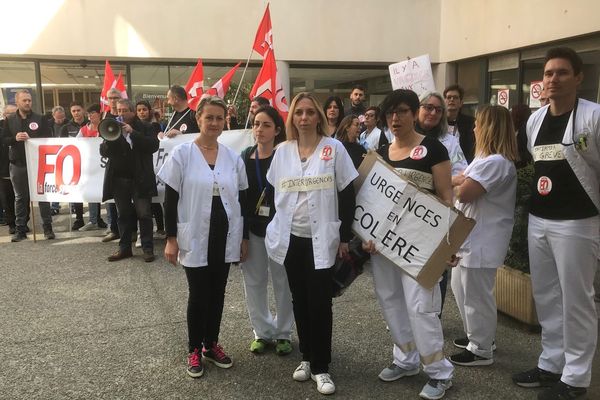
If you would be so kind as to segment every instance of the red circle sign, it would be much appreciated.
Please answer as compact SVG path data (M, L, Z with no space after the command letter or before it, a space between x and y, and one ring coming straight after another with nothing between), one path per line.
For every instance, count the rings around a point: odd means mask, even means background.
M508 100L508 97L507 92L503 91L500 91L498 100L499 104L503 105L507 104Z
M539 99L541 95L542 89L541 85L538 83L536 83L531 86L531 96L535 99Z

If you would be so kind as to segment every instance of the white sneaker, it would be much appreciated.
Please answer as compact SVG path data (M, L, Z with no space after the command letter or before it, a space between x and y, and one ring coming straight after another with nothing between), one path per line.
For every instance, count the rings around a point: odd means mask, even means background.
M94 224L91 222L89 222L79 229L79 231L89 231L101 229L96 225L98 224Z
M310 362L306 361L302 361L298 367L297 367L293 373L293 379L300 382L309 380L311 377Z
M135 247L137 248L141 248L142 247L141 238L142 237L138 237L135 243Z
M327 395L335 393L335 385L332 380L329 373L322 373L315 375L311 374L311 379L317 383L317 389L319 393Z
M452 382L450 379L444 380L430 379L425 385L419 395L422 398L430 400L435 400L440 399L444 396L446 391L452 387Z
M387 382L391 382L406 376L413 376L419 374L419 367L410 370L402 368L394 363L393 362L390 366L383 369L378 376L380 380Z

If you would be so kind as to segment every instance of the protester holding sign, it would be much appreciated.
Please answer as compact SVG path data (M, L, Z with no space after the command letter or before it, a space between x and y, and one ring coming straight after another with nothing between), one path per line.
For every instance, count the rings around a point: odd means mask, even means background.
M273 187L267 183L266 174L274 157L274 146L285 140L285 129L284 122L277 110L270 106L264 106L257 110L254 119L253 131L257 144L246 148L242 153L249 184L245 223L249 230L249 248L247 260L241 265L243 274L247 309L254 332L255 338L250 345L250 351L261 354L271 342L276 341L275 352L280 355L286 355L292 351L291 340L293 317L291 295L285 269L280 265L276 265L267 255L265 244L266 227L275 214ZM268 298L269 271L271 276L276 312L275 316L271 313Z
M316 380L319 393L330 394L336 390L329 374L329 365L331 357L332 317L332 269L337 255L343 256L348 253L348 242L352 236L351 229L355 202L352 182L358 175L346 150L339 141L328 137L326 129L327 119L314 95L302 91L291 102L286 128L288 140L278 147L267 175L267 179L275 189L275 199L276 214L268 226L265 240L268 255L276 262L285 266L293 299L293 306L302 361L293 374L293 379L299 381Z
M446 390L452 386L453 366L443 355L443 334L439 315L441 307L440 287L436 284L430 289L424 288L412 277L382 255L375 253L375 244L370 240L363 247L372 253L373 273L376 293L385 319L394 340L394 362L379 373L379 378L384 381L393 381L403 377L419 374L419 364L423 363L423 369L430 379L420 392L420 396L427 399L438 399L444 396ZM387 96L380 106L384 121L384 127L389 128L396 138L392 143L381 147L378 152L389 165L394 168L408 180L433 193L450 205L452 198L449 157L445 148L437 139L417 133L414 128L420 104L417 95L411 90L397 89Z
M491 365L493 361L493 350L497 319L497 311L494 293L497 268L502 265L506 256L514 222L513 218L516 198L516 169L514 163L518 158L518 149L509 111L502 106L487 106L477 113L474 132L476 147L474 160L458 178L461 182L455 189L457 199L455 205L468 217L475 219L477 223L458 253L460 260L457 268L453 270L451 282L452 287L467 337L454 340L455 346L466 349L462 352L451 356L450 361L458 365L469 366Z
M179 261L183 266L187 277L189 292L187 314L189 349L187 374L194 378L200 378L204 373L201 357L221 368L229 368L234 364L218 342L227 280L231 263L244 260L248 243L242 242L243 228L242 211L246 209L244 203L247 178L243 162L238 154L216 141L224 127L227 107L223 100L215 96L207 96L198 103L196 118L200 131L194 141L181 144L174 149L171 156L159 171L158 178L165 183L165 219L167 238L164 254L167 261L175 265Z

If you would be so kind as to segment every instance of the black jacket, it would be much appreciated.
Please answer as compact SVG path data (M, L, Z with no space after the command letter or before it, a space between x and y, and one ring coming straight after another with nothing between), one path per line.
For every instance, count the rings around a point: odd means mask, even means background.
M60 133L60 137L76 137L79 132L79 130L89 122L87 118L84 118L82 124L79 124L73 120L69 120L68 123L63 126Z
M153 166L153 153L157 151L159 147L159 141L154 131L149 124L142 122L136 117L131 124L133 131L130 135L132 143L131 147L123 136L114 141L104 141L100 146L100 155L108 158L105 171L102 202L114 198L113 187L113 180L116 175L114 164L118 162L131 162L133 166L133 176L136 192L139 196L148 197L157 196L156 179ZM130 161L128 157L134 157Z
M8 160L9 155L8 146L4 145L5 144L0 143L0 178L5 178L10 176L9 171L9 158ZM2 120L0 124L0 137L1 137L5 128L6 120Z
M470 164L474 158L475 148L474 126L475 120L473 117L463 114L459 112L456 121L456 125L460 134L459 141L460 146L463 152L468 163Z
M15 140L17 132L27 132L31 138L42 138L53 137L48 125L48 121L41 115L33 112L29 113L25 119L21 118L19 111L9 117L6 121L5 129L3 130L1 143L9 147L9 158L10 162L21 166L25 166L26 162L24 142Z

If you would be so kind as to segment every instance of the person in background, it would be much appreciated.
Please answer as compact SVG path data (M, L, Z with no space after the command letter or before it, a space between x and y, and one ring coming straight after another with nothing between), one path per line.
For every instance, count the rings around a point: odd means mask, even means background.
M158 135L162 130L161 126L154 113L150 113L152 109L148 101L144 100L136 102L136 112L137 116L140 120L149 124L156 135ZM156 225L156 232L154 237L158 239L166 239L166 234L164 228L164 217L162 205L159 203L152 203L152 212ZM136 242L135 246L141 249L141 235Z
M14 191L10 177L9 147L0 141L0 205L3 210L3 216L4 222L8 227L9 234L13 236L16 232L15 215L15 196ZM3 130L8 129L5 125L9 117L17 112L17 107L13 104L9 104L4 107L2 118L3 118L0 122L0 138L3 138Z
M518 148L519 157L516 163L517 168L522 168L530 164L533 159L527 148L527 138L526 127L527 121L531 114L529 106L522 104L511 107L511 115L514 131L515 131Z
M474 118L461 112L464 102L464 89L458 85L451 85L444 90L443 97L447 110L447 120L448 132L453 136L457 137L468 164L474 159L475 139L473 130Z
M327 132L330 137L334 137L335 133L338 128L340 123L344 117L344 113L342 100L336 96L331 96L325 101L323 109L327 119Z
M172 85L167 93L167 99L168 103L173 109L173 113L169 119L163 132L158 132L158 138L162 140L165 137L170 138L181 134L192 133L197 133L199 129L196 120L194 111L189 108L188 103L187 94L184 88L177 85Z
M167 238L164 254L167 261L174 265L179 261L183 267L187 279L189 292L187 310L188 346L187 374L193 378L200 378L204 372L202 358L221 368L229 368L234 364L219 342L219 335L224 302L225 291L231 263L245 261L248 245L247 240L243 240L243 213L246 209L245 200L248 186L246 172L243 161L237 153L217 141L224 128L227 107L223 100L215 96L207 96L200 101L195 115L200 131L193 141L178 145L159 171L158 177L165 185L165 218Z
M276 146L285 139L285 128L283 120L277 110L270 106L263 106L256 111L253 130L256 144L245 149L242 153L249 185L245 224L249 230L249 245L247 258L241 265L244 282L247 309L254 334L254 339L250 345L250 351L258 354L263 353L268 345L274 342L276 354L286 355L292 352L291 337L294 318L293 314L290 290L285 269L280 265L275 264L267 255L265 244L266 227L275 214L273 187L267 183L266 174L271 164ZM276 312L274 316L270 311L268 291L269 273L271 277Z
M497 321L497 310L494 292L497 268L503 265L513 229L517 182L515 162L518 158L518 148L509 110L501 106L486 106L477 112L474 131L476 141L475 158L458 178L459 182L454 188L456 201L455 207L478 222L461 247L457 255L460 259L457 266L452 272L451 285L463 323L463 328L466 336L454 340L454 345L465 350L449 357L452 363L463 366L480 366L492 364Z
M380 116L380 111L378 106L371 106L366 109L364 116L365 120L364 121L365 130L360 134L359 141L362 146L367 150L371 150L375 151L383 145L389 143L393 140L393 136L389 130L383 131L379 128L378 124Z
M70 111L72 119L67 122L62 128L60 133L60 137L66 138L67 137L76 137L82 127L86 125L89 122L86 116L84 107L82 103L78 101L73 101L70 105Z
M348 242L352 236L351 229L355 204L353 181L358 175L346 150L339 141L329 137L326 130L327 120L322 107L313 94L301 92L292 100L286 125L287 141L279 145L267 174L267 180L274 187L275 215L267 228L265 241L269 257L277 263L285 266L293 301L293 307L302 361L293 373L292 378L297 381L315 380L320 394L331 394L335 392L335 385L329 373L331 359L332 321L332 268L337 256L343 257L348 254ZM323 185L313 183L305 177L331 176ZM300 183L290 190L286 182L292 181Z
M253 125L254 117L258 109L262 107L270 105L270 104L269 100L263 97L259 96L252 98L248 113L248 119L246 124L246 128L252 127Z
M361 123L364 121L364 114L366 111L366 107L364 103L366 99L366 90L364 86L359 84L352 85L351 91L349 95L349 102L347 102L343 110L345 115L354 115L358 116Z
M444 340L440 318L441 306L440 285L435 285L430 289L424 288L412 277L378 252L374 242L363 243L363 249L371 253L371 261L376 295L394 342L392 364L381 371L378 379L388 382L419 374L420 363L429 378L419 395L426 399L441 399L452 386L453 366L445 357L443 352ZM377 152L383 160L407 179L435 195L448 204L452 203L451 168L447 150L436 138L420 134L415 130L420 104L418 97L414 91L399 89L387 95L380 106L384 121L384 128L389 128L394 135L394 141L379 148Z
M238 121L238 116L236 107L233 104L229 104L227 108L226 125L226 130L236 130L241 128L241 127Z
M357 140L359 135L360 125L358 117L353 115L344 117L344 118L341 122L335 135L336 138L341 141L349 155L356 169L358 168L367 152L364 147L359 144Z
M53 137L60 137L62 130L66 125L67 123L65 111L62 106L59 105L52 108L52 117L49 121L49 128ZM56 202L51 202L51 211L52 215L57 215L60 211L60 203ZM80 226L73 224L77 227L76 231Z

